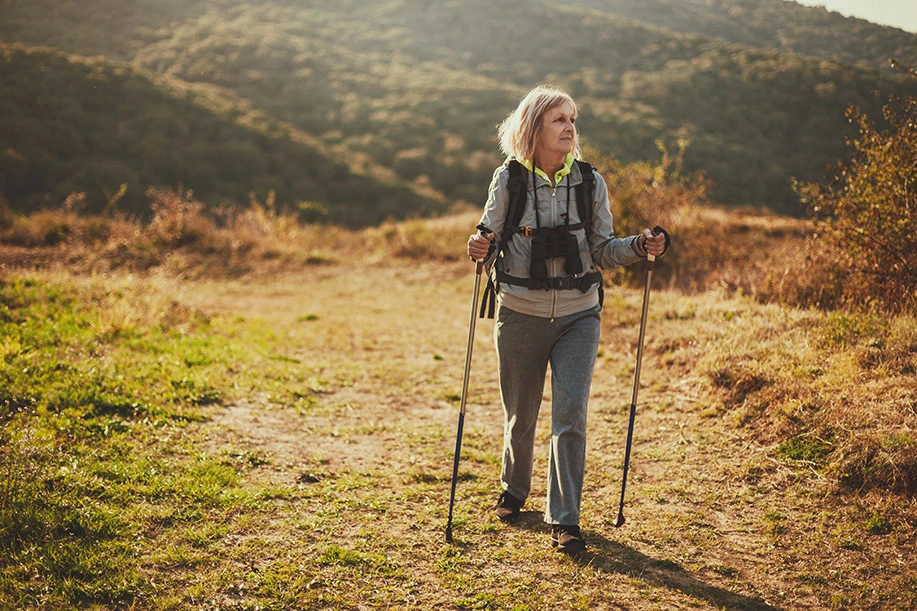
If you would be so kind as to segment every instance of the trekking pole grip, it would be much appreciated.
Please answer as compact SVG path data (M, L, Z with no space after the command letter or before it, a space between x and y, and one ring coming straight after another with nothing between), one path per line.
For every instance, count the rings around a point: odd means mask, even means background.
M476 269L475 271L476 275L481 275L483 271L484 267L484 262L491 252L489 250L488 253L481 261L479 261L473 258L472 259L476 264ZM487 227L480 223L476 228L481 236L486 237L492 233ZM493 244L491 240L491 248Z
M660 226L656 224L651 231L654 236L663 235L665 236L665 248L664 253L667 251L671 243L671 239L667 231ZM647 253L647 259L649 263L649 269L653 269L656 256L651 254Z

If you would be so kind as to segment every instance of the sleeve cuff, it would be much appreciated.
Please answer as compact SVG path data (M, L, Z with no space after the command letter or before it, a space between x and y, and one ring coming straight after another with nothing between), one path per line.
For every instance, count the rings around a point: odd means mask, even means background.
M641 251L641 248L639 246L639 236L633 236L631 243L631 247L635 254L642 258L648 257L646 251Z

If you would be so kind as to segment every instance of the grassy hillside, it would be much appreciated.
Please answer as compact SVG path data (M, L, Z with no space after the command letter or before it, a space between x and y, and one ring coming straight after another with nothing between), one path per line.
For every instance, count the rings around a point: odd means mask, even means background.
M885 95L913 90L911 83L881 67L866 71L837 61L755 48L764 35L750 25L740 44L719 40L686 24L685 34L643 25L618 15L571 5L563 10L539 1L521 0L497 4L480 1L431 3L409 0L376 3L354 0L321 6L291 2L219 3L203 1L187 3L130 2L131 10L113 9L104 3L77 10L77 3L18 3L0 27L0 37L34 43L39 40L75 52L104 54L185 82L217 85L252 103L255 108L294 126L343 156L359 154L416 185L433 188L451 200L482 201L492 168L499 160L493 138L494 127L531 85L548 80L569 88L582 104L581 127L590 145L628 161L655 157L657 138L672 146L681 138L692 141L685 158L687 170L704 170L714 183L712 197L728 204L762 204L783 212L799 212L790 179L823 180L826 166L845 156L844 138L852 135L842 113L849 104L858 104L875 117ZM883 45L864 43L858 63L885 53ZM748 18L759 24L768 20L756 13Z
M302 218L354 225L373 224L390 218L444 211L443 201L419 193L396 180L383 181L353 172L349 164L295 130L221 92L148 77L127 66L66 56L59 52L0 45L0 88L9 93L3 97L0 124L0 190L18 210L27 210L59 205L71 192L85 192L83 212L100 213L111 204L123 212L149 213L149 199L145 193L149 186L191 189L197 198L213 206L247 204L251 194L262 201L273 191L276 201L301 212ZM121 184L126 185L126 192L118 193Z

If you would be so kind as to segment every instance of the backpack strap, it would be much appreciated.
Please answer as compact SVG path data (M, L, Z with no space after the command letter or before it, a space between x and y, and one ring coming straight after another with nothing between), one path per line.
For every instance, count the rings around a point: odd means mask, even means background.
M591 235L592 229L593 206L596 181L592 166L588 163L577 159L575 163L579 166L582 177L582 182L575 187L577 210L580 220L584 227L587 238Z
M575 189L577 209L580 220L584 227L587 244L592 232L593 210L594 203L596 179L593 168L589 163L581 160L574 160L581 171L582 181ZM598 287L599 307L603 307L604 297L604 283L599 271Z
M507 243L518 229L522 219L527 201L527 193L526 170L516 159L511 159L508 163L509 176L508 185L508 205L501 238L503 243Z
M519 233L519 225L524 214L527 201L527 194L526 169L515 159L510 159L507 164L509 175L507 187L508 191L507 209L504 221L503 229L499 238L499 247L500 251L512 239L515 233ZM485 312L488 318L495 318L495 309L496 295L499 289L499 282L496 278L495 269L497 265L493 265L486 284L481 304L480 318L485 318ZM497 251L497 259L502 252Z
M509 172L508 189L509 193L507 211L501 238L504 243L509 242L514 234L521 233L532 236L533 229L520 227L521 222L527 201L527 180L525 168L515 159L511 159L507 165ZM569 231L585 227L587 237L591 232L592 227L593 205L596 181L592 166L587 162L579 160L574 160L581 170L582 182L575 187L576 201L580 223L568 227Z

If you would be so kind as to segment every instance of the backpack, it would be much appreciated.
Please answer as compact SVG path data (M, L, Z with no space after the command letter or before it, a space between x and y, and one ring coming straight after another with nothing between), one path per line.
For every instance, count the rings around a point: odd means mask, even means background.
M508 184L508 206L500 242L501 250L518 233L531 236L541 233L550 236L551 232L560 229L568 231L584 228L588 240L592 230L593 203L595 188L595 178L592 166L586 162L575 159L582 176L582 182L574 187L577 210L580 222L572 225L568 224L553 228L535 229L519 226L527 204L527 184L529 171L514 158L508 162L509 177ZM597 271L591 272L580 277L568 276L550 278L536 277L523 278L511 276L499 270L493 265L484 293L479 317L484 318L486 312L488 318L494 318L496 296L500 283L519 285L532 289L552 290L569 289L578 289L585 293L590 288L598 282L600 305L603 300L602 272Z

